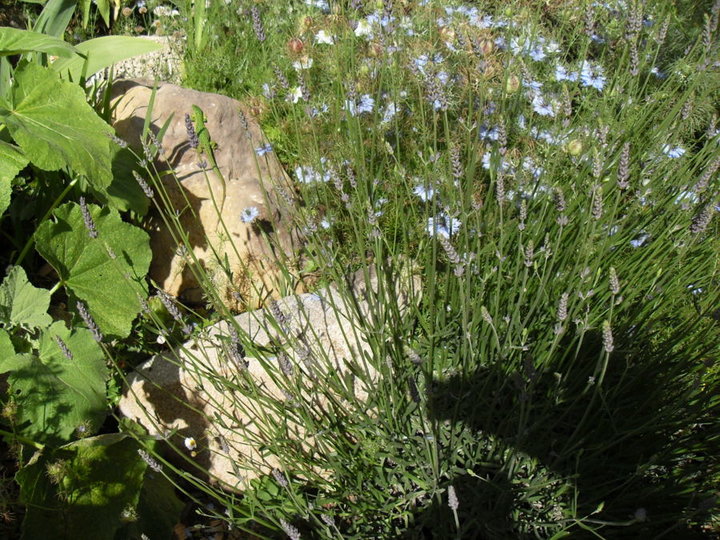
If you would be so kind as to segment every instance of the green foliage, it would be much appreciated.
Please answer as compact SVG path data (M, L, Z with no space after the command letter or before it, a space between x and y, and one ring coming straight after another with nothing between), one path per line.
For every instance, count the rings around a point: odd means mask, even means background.
M76 55L76 49L63 40L52 36L37 32L6 27L0 27L0 56L5 56L22 54L30 52L38 52L70 58Z
M33 164L44 170L57 170L63 167L69 167L77 173L85 175L93 185L100 189L106 187L111 181L110 137L113 133L112 129L100 119L86 101L85 94L79 86L61 80L53 70L34 64L27 64L16 70L11 103L0 104L0 121L4 123L17 144Z
M73 295L87 303L89 309L103 333L123 337L130 333L133 321L141 309L141 300L148 296L144 278L148 271L151 258L148 235L143 230L122 221L117 211L89 204L89 211L97 231L97 238L91 237L85 223L80 206L73 203L68 203L54 210L55 222L47 221L38 228L36 235L37 249L57 271L63 283Z
M94 432L101 425L107 411L105 385L108 375L102 351L89 331L83 328L69 329L59 320L41 331L39 341L31 340L29 350L5 357L0 361L0 372L8 373L8 395L15 405L17 411L13 418L17 432L25 437L41 444L54 444L70 440L73 434ZM70 358L60 349L59 338L71 353Z
M36 453L28 464L18 472L16 478L21 487L21 496L28 509L23 525L23 538L53 538L59 540L73 540L79 538L91 538L100 540L131 537L128 533L130 527L141 517L147 521L146 506L148 496L170 496L169 500L152 502L152 508L162 507L173 500L172 494L157 488L158 482L147 469L147 465L138 454L138 445L132 438L121 434L108 434L76 441L53 450ZM158 524L167 525L168 521L158 513ZM153 538L169 538L169 529L162 534Z
M53 322L47 311L50 304L50 295L49 291L32 286L28 281L24 270L17 266L12 268L0 286L0 323L13 327L46 328Z
M162 44L149 40L126 36L105 36L88 40L78 44L75 48L78 54L71 57L56 60L51 67L67 79L77 81L83 76L88 76L108 67L117 62L140 55L156 51L162 49Z

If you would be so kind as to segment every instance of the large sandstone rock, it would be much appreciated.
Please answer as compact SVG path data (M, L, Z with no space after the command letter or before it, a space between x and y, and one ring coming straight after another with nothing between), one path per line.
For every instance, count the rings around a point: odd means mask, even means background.
M120 413L140 423L154 436L166 438L210 474L210 479L228 489L242 491L250 480L269 473L275 468L286 470L284 459L273 452L273 438L295 441L311 455L324 425L311 432L291 412L299 407L312 414L334 407L338 418L356 406L364 413L363 406L379 377L371 351L362 330L378 310L394 307L387 304L371 307L379 287L374 266L350 276L346 289L354 291L351 300L334 285L312 293L282 298L268 308L242 314L234 318L237 329L257 348L272 349L260 357L253 358L240 355L234 346L230 324L222 321L176 351L150 359L128 377L128 386L119 404ZM396 279L396 289L381 295L396 304L401 311L419 294L419 279L403 272ZM196 452L184 448L183 441L190 436L199 443ZM279 428L274 432L268 428L273 425Z
M284 267L291 266L300 244L300 236L291 221L293 199L291 182L272 151L260 156L254 151L267 143L258 125L239 101L220 95L200 92L160 82L154 101L150 128L156 135L169 119L169 125L162 139L162 152L155 158L155 166L161 171L173 170L175 175L165 174L162 180L173 210L179 215L180 231L171 230L159 215L153 215L149 225L153 255L150 277L170 294L192 302L201 300L202 292L191 257L179 241L179 234L186 234L195 258L208 274L213 286L227 306L233 309L256 308L271 296L276 298L293 291L296 283L288 283L276 260L286 258ZM113 124L119 136L142 154L141 136L154 84L144 80L128 79L115 81L112 88L112 97L115 108ZM206 125L217 146L214 153L223 178L210 169L202 169L199 164L206 159L190 147L184 114L192 112L192 105L198 105L207 115ZM257 208L258 216L251 224L241 221L242 211L252 207Z

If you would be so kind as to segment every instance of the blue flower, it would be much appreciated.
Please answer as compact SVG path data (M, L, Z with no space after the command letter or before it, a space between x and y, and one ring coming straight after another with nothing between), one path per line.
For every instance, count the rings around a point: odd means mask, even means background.
M674 159L683 156L686 151L685 149L679 146L675 147L671 147L668 143L662 147L662 151L669 157Z
M588 61L584 61L581 68L580 79L581 83L585 86L589 86L595 88L600 91L602 91L606 83L606 79L602 73L600 66L592 66Z
M555 67L555 78L557 82L565 81L569 81L573 82L578 80L578 73L574 72L569 72L562 64L557 64Z
M317 171L313 168L309 166L298 166L295 170L295 175L298 181L302 183L323 182L328 182L331 178L330 172L326 172L322 174Z
M393 102L389 102L386 106L383 113L383 117L380 123L383 124L389 123L394 117L397 113L397 105Z
M268 143L260 147L255 149L255 153L259 156L263 156L267 153L272 152L273 149L272 146Z
M375 101L370 95L366 94L360 97L360 101L357 105L357 114L367 113L371 113L373 110Z
M635 248L641 247L641 246L645 244L649 237L649 235L643 232L637 238L630 241L631 246Z
M435 193L434 187L429 186L427 187L419 185L413 189L413 193L419 197L424 203L432 199Z
M255 206L251 206L244 209L240 214L240 218L243 223L251 223L257 218L259 214L259 210Z
M543 116L555 117L555 112L551 104L547 103L540 95L536 95L532 100L533 110L538 114Z
M445 214L441 213L434 217L428 218L426 229L429 235L434 236L437 234L446 238L448 238L452 235L457 233L462 223L458 220Z

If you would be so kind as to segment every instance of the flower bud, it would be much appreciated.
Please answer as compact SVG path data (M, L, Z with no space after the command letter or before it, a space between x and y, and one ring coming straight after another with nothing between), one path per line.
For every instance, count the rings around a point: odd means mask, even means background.
M566 150L570 155L577 156L581 154L583 149L583 143L579 140L575 139L568 142L566 146Z
M296 37L289 40L287 44L288 50L293 54L299 54L303 52L304 48L304 44L302 40Z
M514 75L507 78L505 85L505 91L508 93L513 93L518 90L520 85L520 81L518 77Z

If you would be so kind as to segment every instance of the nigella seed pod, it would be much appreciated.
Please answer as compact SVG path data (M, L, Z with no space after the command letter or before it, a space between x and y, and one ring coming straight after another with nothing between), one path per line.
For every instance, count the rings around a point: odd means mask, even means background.
M302 40L296 37L289 40L287 44L288 50L293 54L301 54L304 49L304 44Z

